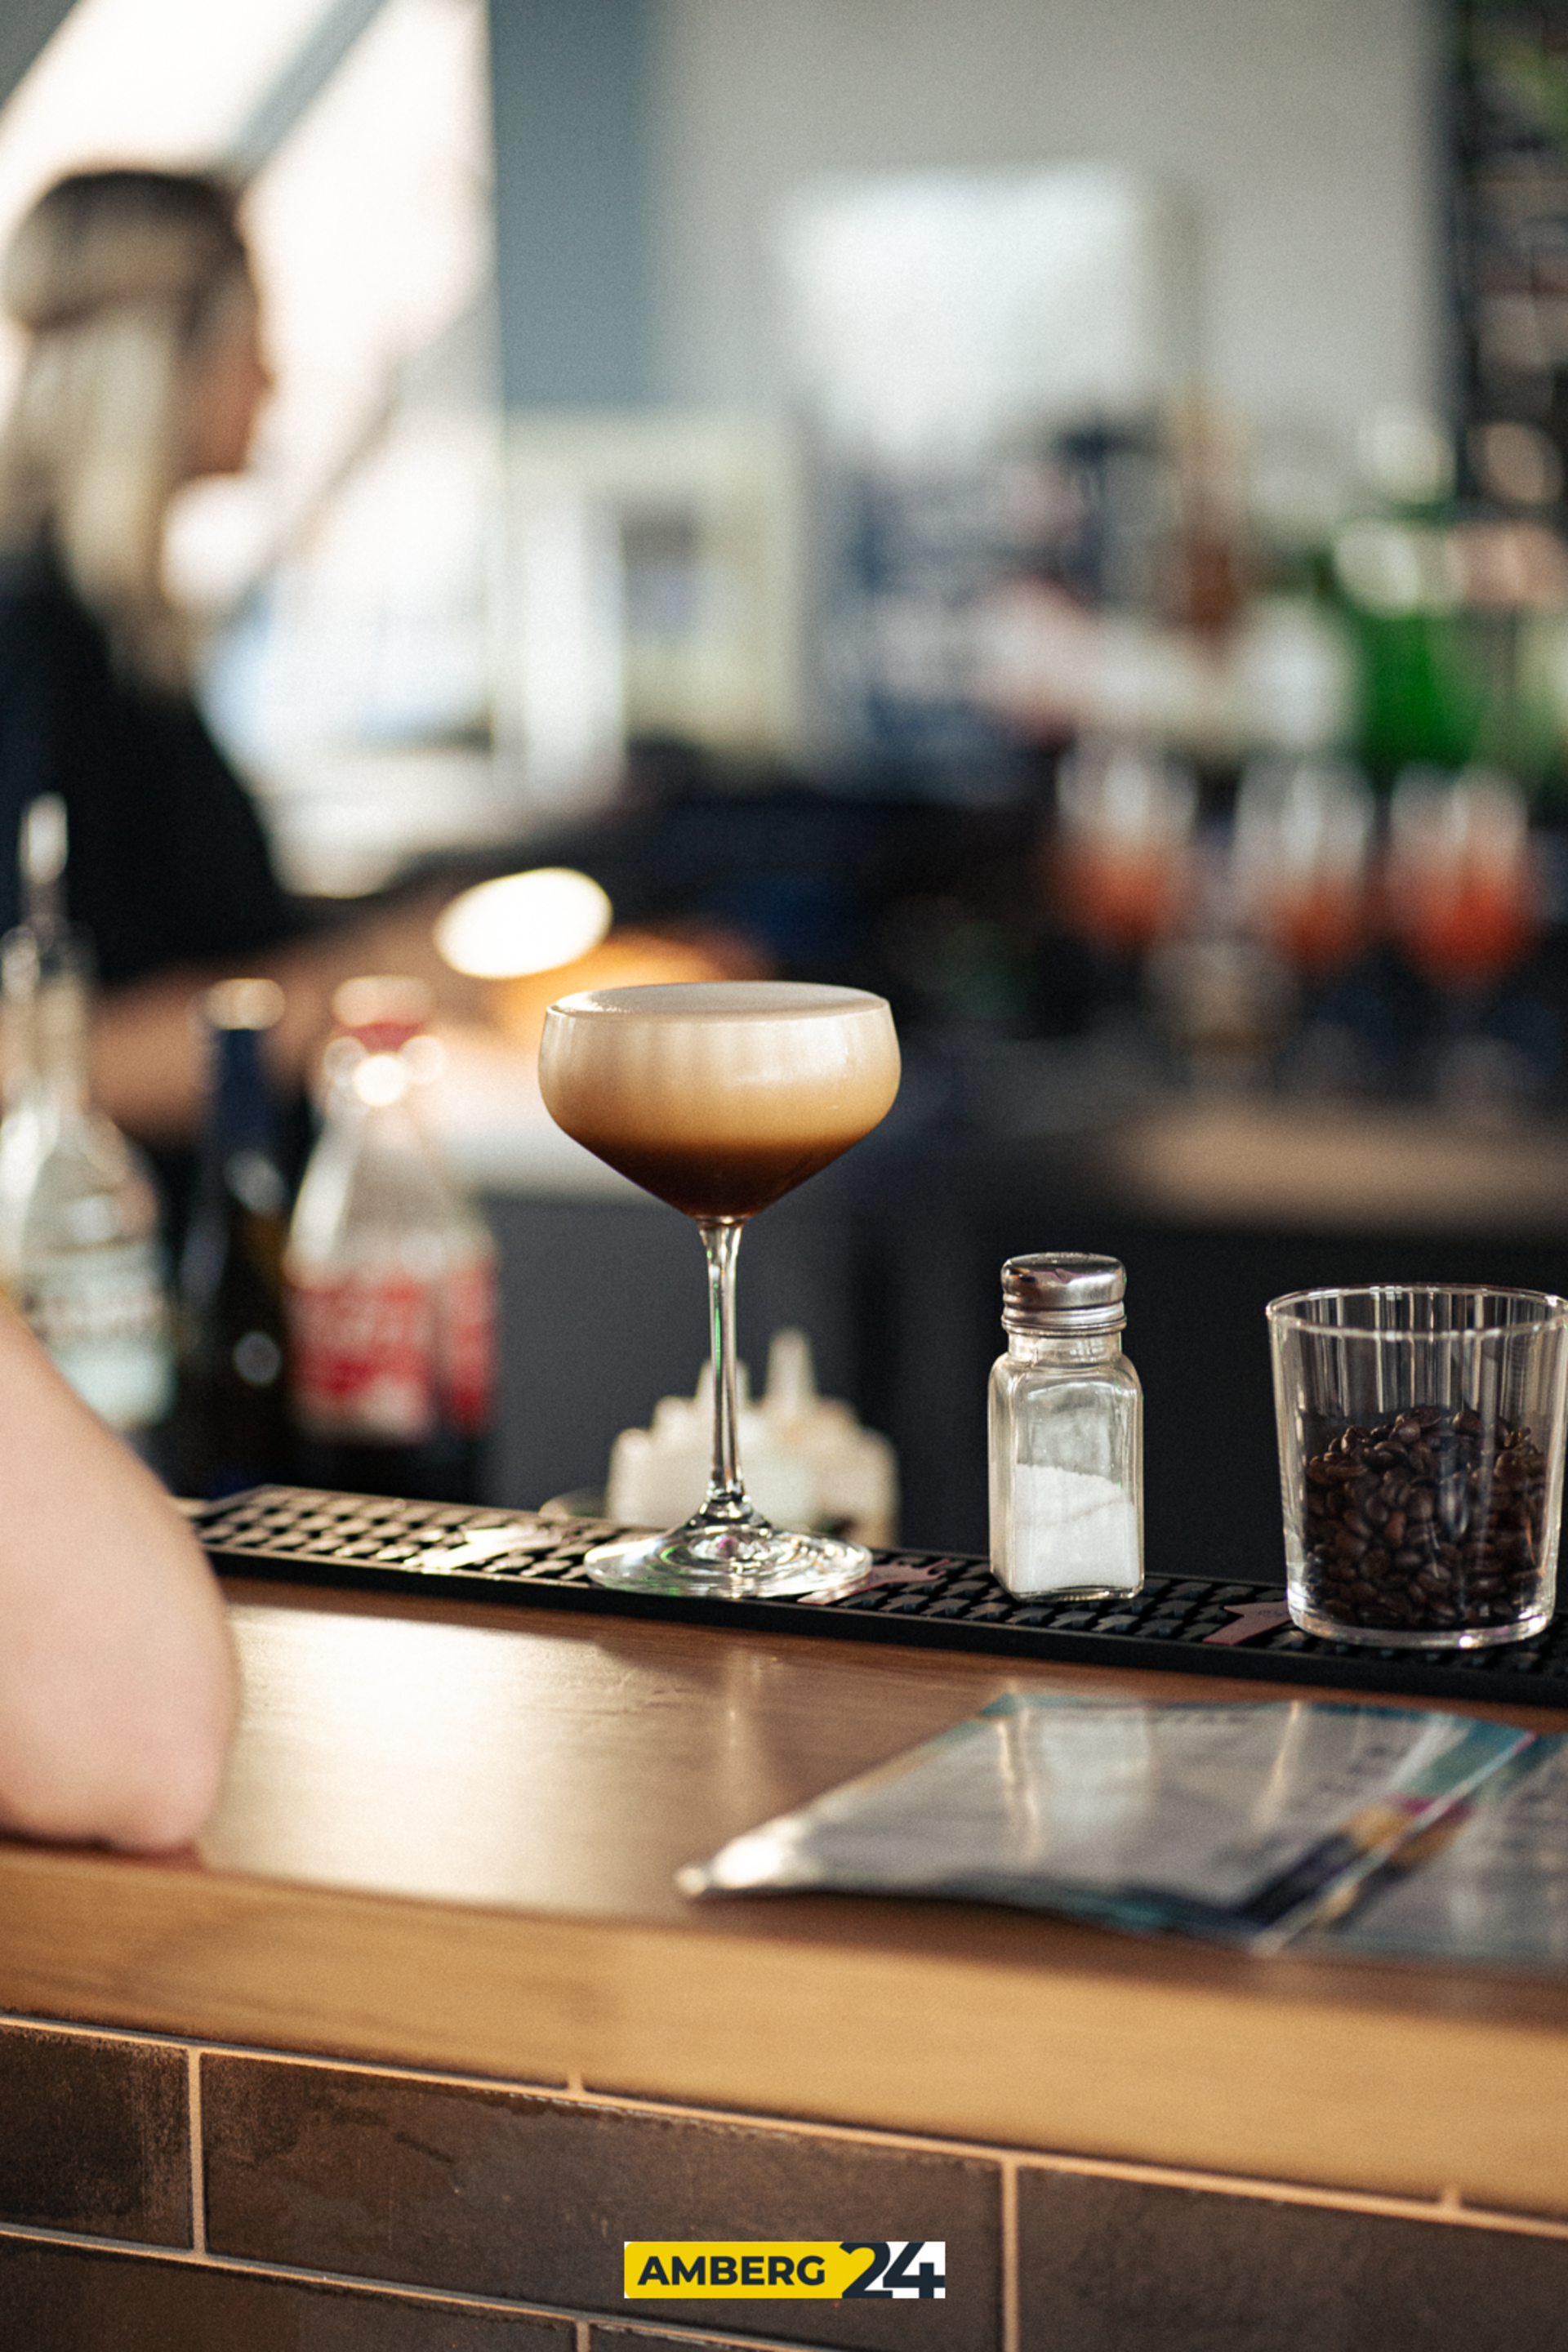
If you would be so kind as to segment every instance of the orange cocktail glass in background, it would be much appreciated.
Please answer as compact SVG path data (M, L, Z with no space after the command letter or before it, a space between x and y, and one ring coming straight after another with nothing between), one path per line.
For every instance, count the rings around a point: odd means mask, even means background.
M1356 770L1335 761L1260 761L1248 769L1238 790L1231 852L1231 877L1237 913L1250 930L1264 938L1308 984L1321 983L1356 961L1372 936L1371 856L1375 816L1371 792Z
M1391 799L1382 889L1385 928L1415 969L1438 989L1456 998L1480 996L1494 987L1527 956L1538 937L1541 919L1539 881L1523 795L1509 778L1470 770L1451 780L1433 772L1414 769L1400 778Z
M1196 788L1185 770L1142 742L1114 740L1084 741L1063 757L1057 781L1056 825L1049 854L1050 882L1059 914L1068 928L1107 954L1135 960L1177 926L1193 889L1192 840L1196 809Z

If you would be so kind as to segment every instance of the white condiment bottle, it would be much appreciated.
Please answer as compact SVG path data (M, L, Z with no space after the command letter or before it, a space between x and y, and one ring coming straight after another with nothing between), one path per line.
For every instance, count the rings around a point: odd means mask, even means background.
M991 1564L997 1578L1016 1596L1131 1593L1142 1582L1142 1391L1136 1372L1121 1353L1126 1273L1118 1260L1087 1254L1057 1253L1012 1258L1003 1266L1004 1321L1009 1347L992 1370L989 1400Z

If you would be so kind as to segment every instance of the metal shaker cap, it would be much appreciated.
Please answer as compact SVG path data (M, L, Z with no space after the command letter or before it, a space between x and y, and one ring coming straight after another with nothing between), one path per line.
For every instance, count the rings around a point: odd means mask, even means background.
M1002 1270L1004 1328L1074 1336L1115 1331L1125 1327L1125 1269L1119 1260L1096 1254L1060 1252L1018 1256L1006 1261Z

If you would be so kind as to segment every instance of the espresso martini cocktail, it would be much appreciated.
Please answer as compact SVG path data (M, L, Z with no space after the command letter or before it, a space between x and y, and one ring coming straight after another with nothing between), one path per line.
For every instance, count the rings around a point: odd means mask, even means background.
M784 982L718 982L592 991L564 999L548 1012L539 1062L542 1095L556 1123L595 1154L697 1222L708 1254L712 1318L716 1428L713 1476L702 1510L672 1534L600 1547L587 1560L597 1581L637 1589L742 1597L844 1590L866 1571L868 1553L835 1538L773 1529L745 1499L737 1457L733 1297L734 1256L743 1222L838 1157L880 1121L897 1096L900 1060L890 1012L883 999L852 989Z
M839 1156L882 1119L898 1092L900 1063L890 1016L884 1000L852 990L789 983L713 982L604 990L570 997L550 1010L539 1073L546 1105L560 1126L600 1158L693 1219L747 1219Z

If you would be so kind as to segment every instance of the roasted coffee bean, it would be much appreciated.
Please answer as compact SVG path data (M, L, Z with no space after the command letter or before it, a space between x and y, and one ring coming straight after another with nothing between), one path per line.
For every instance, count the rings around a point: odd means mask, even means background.
M1350 1627L1447 1633L1518 1622L1538 1603L1544 1534L1545 1460L1528 1429L1490 1423L1468 1409L1418 1405L1369 1429L1319 1425L1305 1469L1306 1597L1319 1614Z

